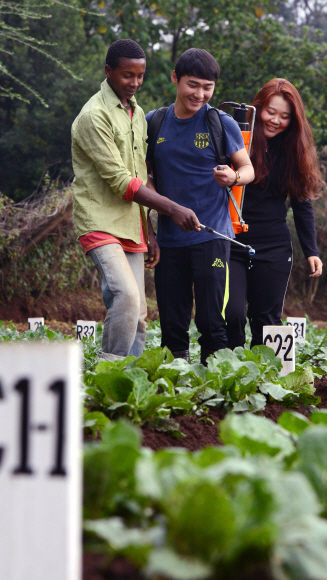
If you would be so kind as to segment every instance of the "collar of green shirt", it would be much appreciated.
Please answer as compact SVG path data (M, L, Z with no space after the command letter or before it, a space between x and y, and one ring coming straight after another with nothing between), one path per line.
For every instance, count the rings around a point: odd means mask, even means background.
M125 108L122 104L120 100L112 88L108 84L107 80L104 80L101 84L101 91L105 104L109 111L113 109L118 106ZM136 100L134 96L129 99L134 112L136 105Z

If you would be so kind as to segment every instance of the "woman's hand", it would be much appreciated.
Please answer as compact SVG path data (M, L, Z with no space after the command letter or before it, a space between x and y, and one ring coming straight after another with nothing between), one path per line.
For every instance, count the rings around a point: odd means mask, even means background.
M312 272L309 277L311 278L315 278L319 277L322 273L322 266L323 266L322 262L318 256L311 256L307 258Z

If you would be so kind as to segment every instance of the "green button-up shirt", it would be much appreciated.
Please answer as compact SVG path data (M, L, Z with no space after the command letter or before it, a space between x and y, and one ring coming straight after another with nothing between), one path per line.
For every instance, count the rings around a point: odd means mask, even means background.
M133 111L132 121L129 113L105 80L101 85L100 90L85 105L72 125L72 158L75 177L73 183L73 206L74 222L78 237L94 231L103 231L119 238L130 239L137 243L141 243L140 211L146 235L147 229L144 208L136 203L122 200L132 177L139 177L145 185L147 181L147 173L145 161L146 150L147 126L143 110L138 106L134 96L130 100Z

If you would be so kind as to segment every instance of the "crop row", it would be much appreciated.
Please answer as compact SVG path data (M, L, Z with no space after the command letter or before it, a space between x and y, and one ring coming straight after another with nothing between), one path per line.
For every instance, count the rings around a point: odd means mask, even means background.
M90 440L85 445L84 500L86 549L106 553L109 559L119 556L127 558L149 579L194 580L247 580L254 573L257 577L274 580L327 580L327 410L318 410L315 406L320 400L314 396L313 378L326 374L327 332L309 326L306 343L297 352L296 370L285 377L279 377L281 362L267 346L220 351L208 360L208 368L198 362L199 349L195 327L190 330L192 365L173 357L168 349L161 349L158 323L152 323L148 333L147 348L139 359L131 357L113 363L97 359L101 327L96 342L83 339L84 363L83 384L85 433ZM174 420L179 414L193 414L203 417L215 405L227 412L217 434L217 446L191 453L183 449L168 449L155 452L141 446L141 435L137 426L146 423L180 434ZM7 328L0 324L0 341L76 340L47 328L19 333L14 326ZM295 407L300 402L306 403L311 411L310 419L290 409L281 415L277 424L254 413L261 411L267 401L282 401L284 406Z
M326 358L327 350L327 330L319 331L308 324L308 339L297 353L296 371L280 378L281 361L268 346L259 346L252 348L236 348L233 352L228 349L221 350L208 360L208 368L198 362L199 353L198 334L193 324L190 331L192 365L181 359L175 360L168 349L160 347L160 330L157 322L150 325L147 337L147 348L139 359L131 356L117 362L110 362L98 359L97 353L100 346L101 326L97 328L97 340L86 339L82 341L84 356L84 416L87 433L94 435L102 430L108 419L117 419L124 416L139 426L150 421L152 425L178 433L178 429L173 420L179 414L195 414L201 416L217 405L225 410L258 412L264 408L267 401L282 401L284 406L296 408L299 403L315 406L320 401L314 394L314 379L327 372ZM44 327L37 330L20 333L12 326L8 328L0 325L0 341L22 341L39 340L44 341L63 340L70 341L75 339Z
M122 556L133 562L148 578L177 580L232 579L244 580L251 577L279 580L326 580L327 556L327 410L313 412L309 419L293 411L282 413L278 424L248 412L238 415L230 412L220 424L219 436L224 445L220 447L209 447L195 453L173 448L153 452L140 446L140 434L136 427L124 420L109 422L103 430L102 442L88 445L85 452L85 529L87 533L87 548L104 552L110 558Z

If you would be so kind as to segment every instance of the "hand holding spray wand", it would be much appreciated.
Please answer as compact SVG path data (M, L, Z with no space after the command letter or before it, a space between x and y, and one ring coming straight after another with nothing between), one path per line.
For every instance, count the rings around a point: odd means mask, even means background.
M223 238L240 246L248 250L250 256L254 256L255 254L255 250L249 245L245 245L241 243L236 240L222 234L216 231L209 227L202 224L200 224L200 227L210 233L215 234Z
M238 241L222 234L212 229L211 227L200 224L200 227L210 233L215 234L225 239L242 247L248 250L250 256L254 256L255 254L255 250L249 245L245 245ZM216 170L222 170L222 167L218 165Z

